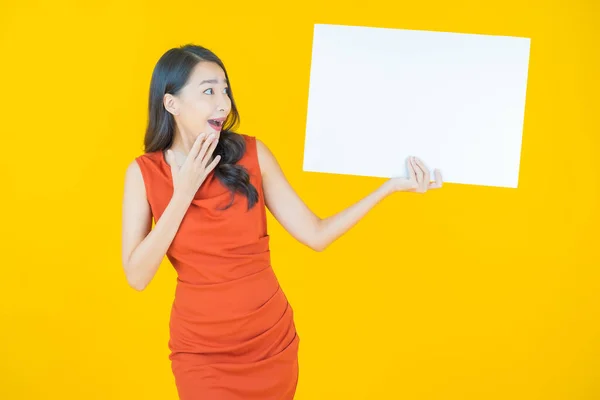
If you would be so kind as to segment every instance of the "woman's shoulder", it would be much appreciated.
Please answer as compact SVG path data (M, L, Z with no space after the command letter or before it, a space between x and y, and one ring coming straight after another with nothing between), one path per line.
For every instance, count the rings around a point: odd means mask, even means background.
M153 164L158 165L161 161L162 153L161 149L156 151L146 152L141 153L132 160L131 164L136 164L140 166L143 166L147 164Z
M252 146L256 143L257 139L256 136L244 133L235 132L234 134L242 138L246 146Z
M254 136L249 134L237 132L233 132L233 136L235 137L234 142L237 142L238 146L241 145L243 146L242 151L243 152L241 157L242 159L249 158L256 158L257 154L257 145L258 139Z
M278 168L279 166L275 156L268 146L264 141L259 138L255 136L247 136L247 140L250 145L251 151L256 159L257 162L263 176L267 173L275 168Z
M244 141L246 146L246 151L251 152L257 153L261 153L268 149L265 143L261 139L256 136L244 133L235 133L236 135L241 137Z
M159 151L144 152L134 157L128 164L126 168L126 174L129 179L143 179L147 185L154 175L154 171L161 171L162 151L158 150Z
M271 168L275 160L275 159L265 142L256 136L242 133L235 133L244 139L246 147L243 158L248 163L253 164L258 167L262 175Z

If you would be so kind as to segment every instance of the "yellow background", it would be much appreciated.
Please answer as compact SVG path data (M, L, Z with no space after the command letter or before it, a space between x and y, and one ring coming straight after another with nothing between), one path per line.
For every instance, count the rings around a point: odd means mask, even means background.
M122 184L126 165L142 151L150 76L156 60L169 48L190 42L210 47L226 62L242 117L241 131L261 138L272 148L297 192L320 217L327 217L360 199L383 183L382 179L301 172L313 23L327 23L531 37L532 41L519 190L447 184L442 190L421 195L401 193L386 199L324 253L315 253L296 242L269 216L274 268L294 308L301 341L298 399L470 399L584 400L600 398L600 258L597 251L600 197L598 120L600 9L598 1L460 1L386 2L313 1L301 3L163 1L45 2L0 2L2 150L0 161L3 259L0 282L0 399L176 399L176 392L167 357L168 318L174 287L174 272L166 260L148 289L140 294L127 286L120 262ZM372 86L368 77L356 80L356 90L368 97Z

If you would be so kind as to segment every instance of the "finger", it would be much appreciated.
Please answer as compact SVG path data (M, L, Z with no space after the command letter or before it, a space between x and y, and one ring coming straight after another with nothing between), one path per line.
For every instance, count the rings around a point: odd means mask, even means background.
M422 192L422 174L419 167L417 166L415 161L415 157L411 157L412 168L414 169L416 178L415 179L415 191L419 193Z
M413 165L412 161L412 157L410 157L407 159L407 163L409 174L409 179L415 182L417 181L416 172Z
M416 158L415 157L415 161L416 163L424 173L424 178L426 183L429 183L430 178L430 174L429 170L426 166L420 159Z
M415 157L414 161L420 174L421 181L420 182L420 188L422 192L426 191L429 185L430 181L429 175L429 171L422 161L419 159Z
M443 184L443 182L440 170L439 169L435 169L434 172L435 182L430 183L430 185L429 187L433 189L441 188Z
M214 139L214 134L210 134L203 143L197 156L196 157L195 163L199 166L203 166L204 164L204 160L207 153L208 148L213 144L215 137Z
M415 162L419 168L423 173L423 182L421 182L421 191L426 192L429 187L430 179L429 173L429 169L425 164L425 163L418 158L415 157Z
M203 158L201 164L204 165L209 161L218 143L218 138L217 140L216 135L211 141L209 148L207 149L206 153Z
M197 157L198 155L206 136L207 135L203 132L198 135L195 140L188 154L188 159L186 159L186 163L190 158L193 162Z
M202 141L205 134L204 133L200 133L197 137L193 139L186 135L182 135L182 139L186 153L189 154L192 150L194 145L198 140Z
M421 185L423 178L423 172L416 162L416 157L411 157L411 161L417 178L418 183Z
M207 166L206 171L208 173L214 169L220 161L221 157L220 155L217 155L209 165Z

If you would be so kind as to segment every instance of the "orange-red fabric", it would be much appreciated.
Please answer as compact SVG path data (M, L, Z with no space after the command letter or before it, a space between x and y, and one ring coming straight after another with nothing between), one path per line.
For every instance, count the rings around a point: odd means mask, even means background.
M246 153L239 162L249 171L251 182L259 192L259 202L247 212L247 198L236 193L234 204L225 211L217 210L230 202L230 191L215 178L214 171L210 173L196 194L167 253L168 258L178 273L170 320L169 357L180 399L256 400L291 400L294 396L298 380L298 354L299 338L295 328L292 309L272 269L261 175L258 162L255 137L243 135L246 143ZM161 151L140 155L136 160L141 169L149 202L155 222L159 220L170 200L173 192L171 170Z

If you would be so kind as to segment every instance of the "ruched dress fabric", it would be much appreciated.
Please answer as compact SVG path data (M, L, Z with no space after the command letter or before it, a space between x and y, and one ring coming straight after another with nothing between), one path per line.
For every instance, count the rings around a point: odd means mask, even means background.
M193 199L166 255L178 274L169 325L169 358L180 400L293 400L298 380L298 354L299 338L295 327L292 308L280 286L271 264L265 205L255 137L241 134L246 144L245 154L238 163L247 169L251 182L260 194L257 204L249 210L246 197L236 192L233 205L225 210L218 210L231 202L230 191L210 172ZM144 153L136 159L141 170L154 221L158 222L173 194L171 169L162 151Z

